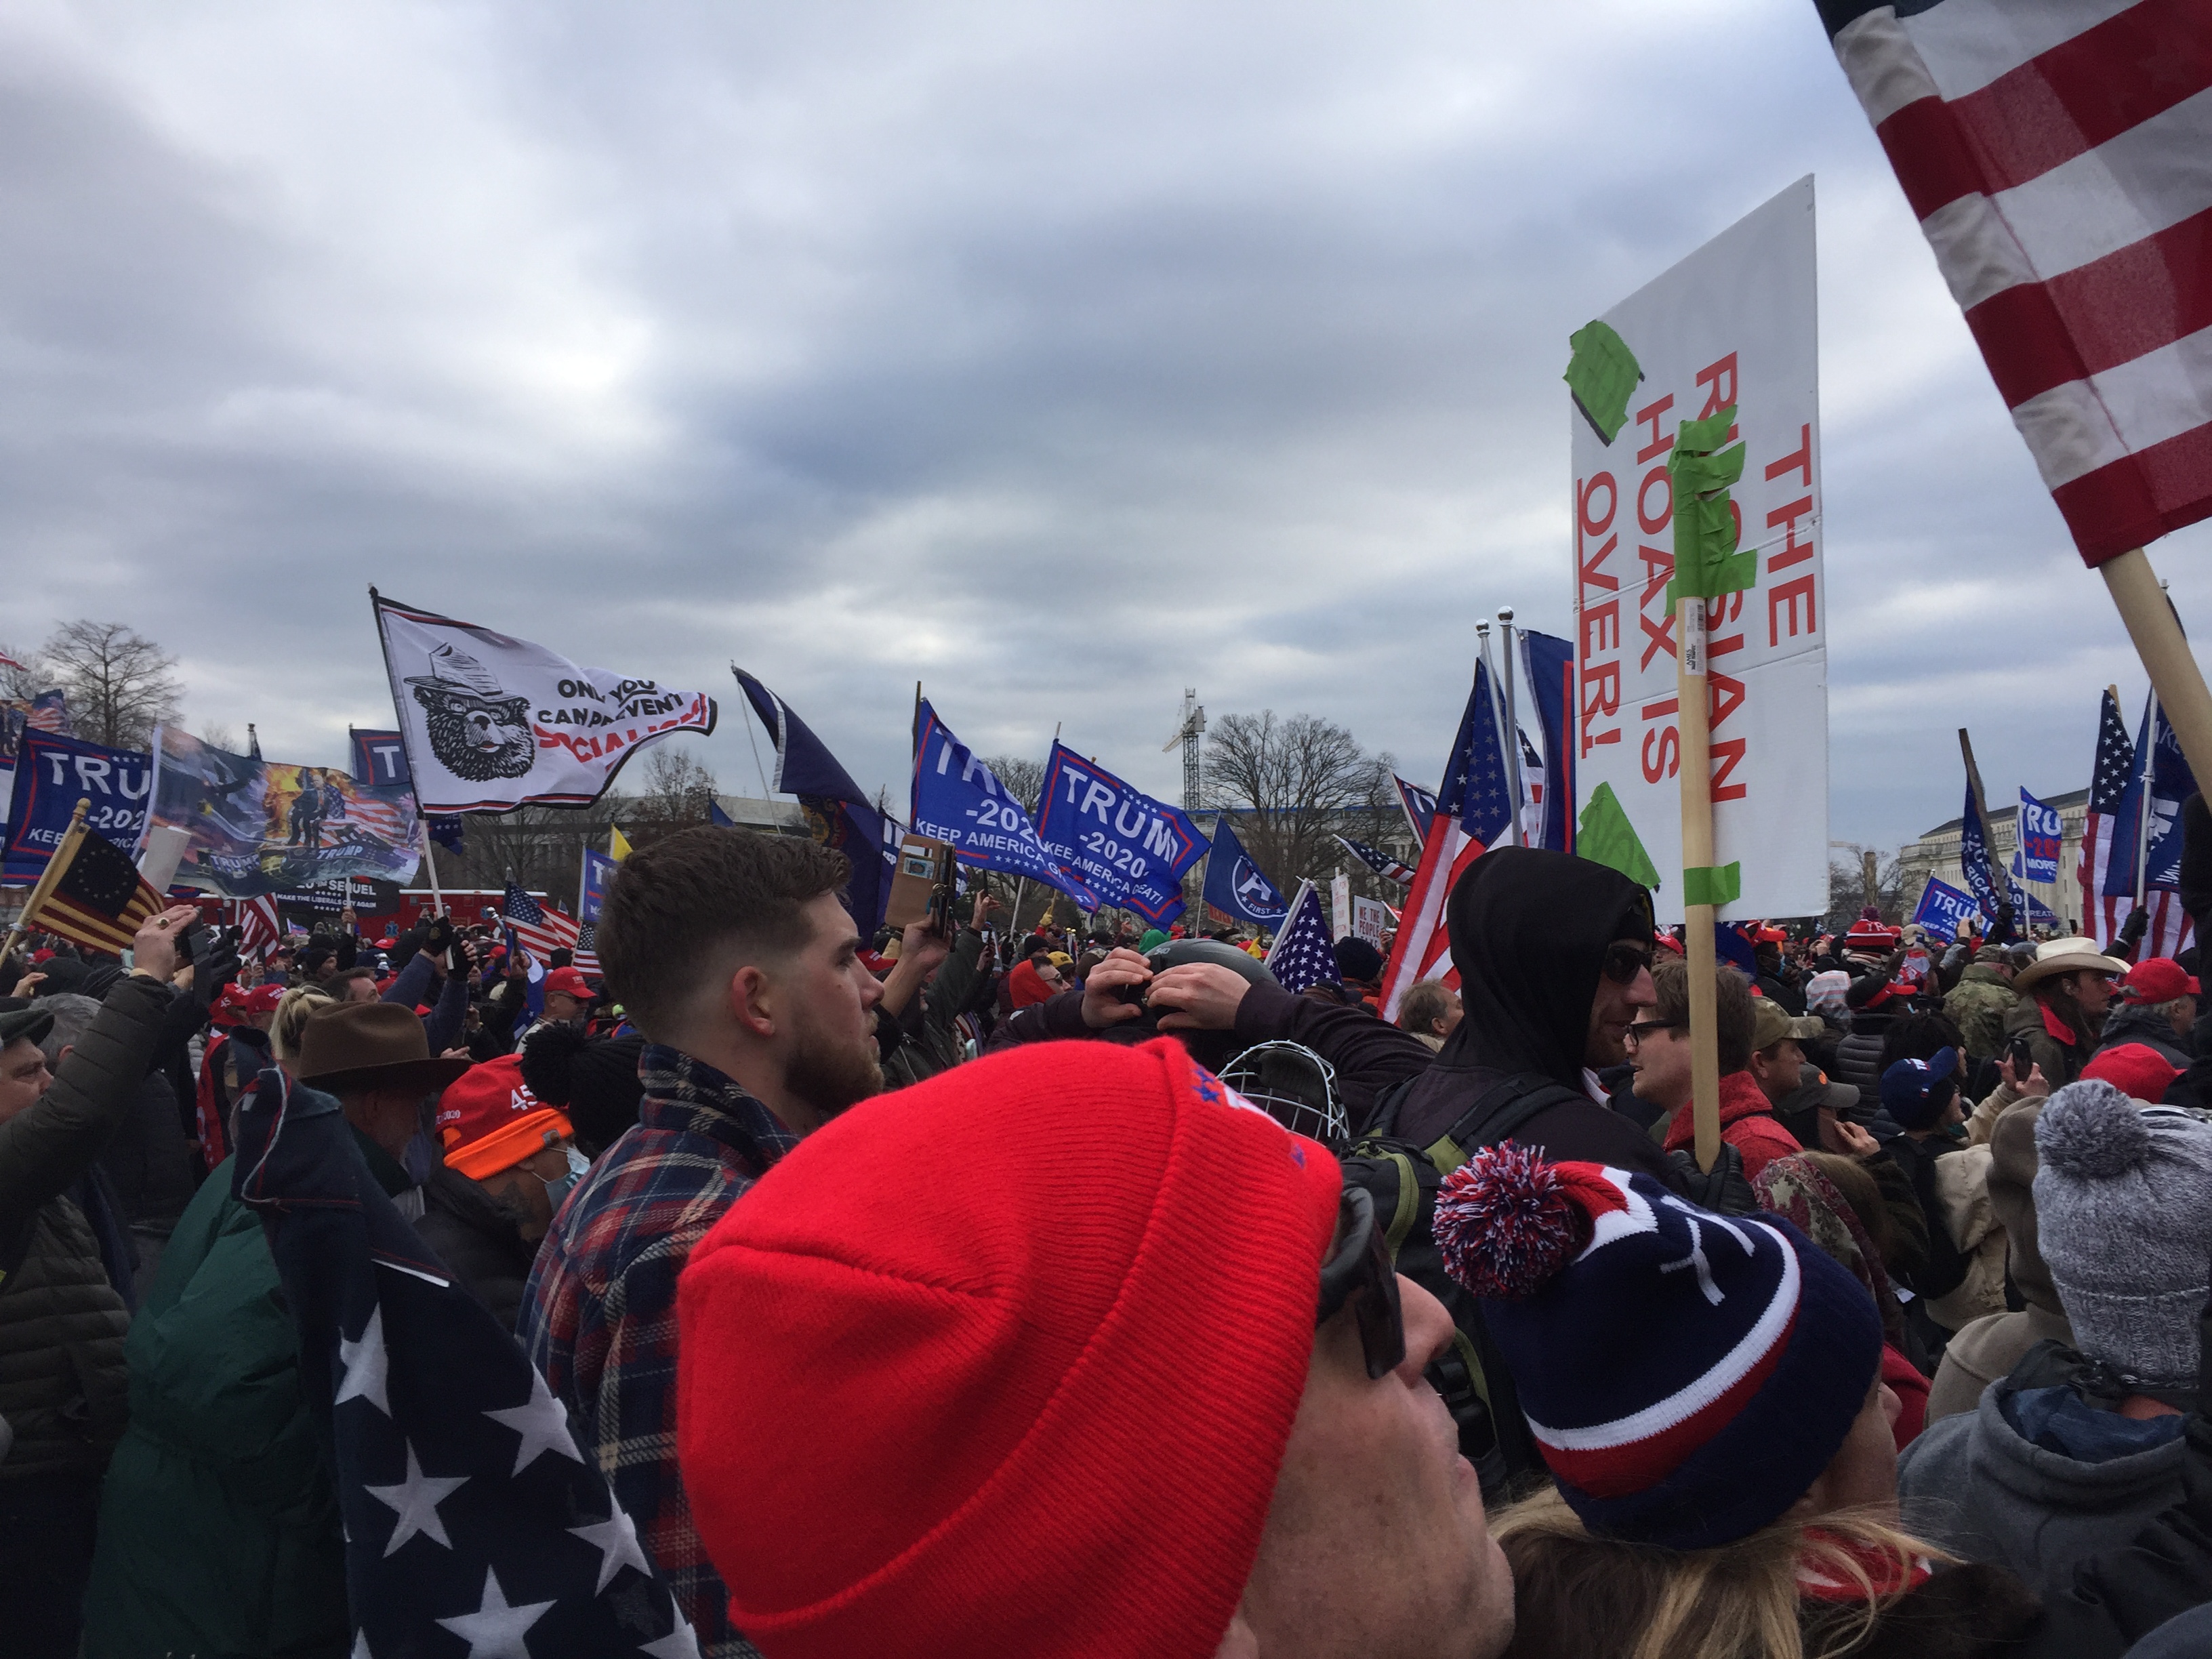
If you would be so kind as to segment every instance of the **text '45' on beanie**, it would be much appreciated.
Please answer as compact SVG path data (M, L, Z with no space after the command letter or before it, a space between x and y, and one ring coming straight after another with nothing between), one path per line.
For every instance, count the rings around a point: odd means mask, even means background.
M2212 1127L2176 1110L2145 1111L2112 1083L2083 1079L2054 1091L2037 1117L2034 1133L2039 1165L2033 1185L2038 1243L2080 1350L2151 1389L2186 1390L2197 1387L2200 1361L2199 1318L2212 1277Z
M1482 1301L1486 1326L1504 1352L1530 1427L1562 1496L1593 1534L1680 1550L1706 1549L1747 1537L1782 1516L1832 1462L1865 1405L1880 1364L1882 1329L1872 1297L1855 1276L1786 1223L1774 1217L1719 1216L1692 1206L1646 1176L1584 1162L1551 1163L1510 1144L1481 1152L1448 1178L1437 1202L1434 1231L1449 1272Z
M1159 1039L1138 1047L1052 1042L992 1057L858 1106L807 1138L736 1206L696 1248L681 1279L677 1440L697 1534L731 1594L732 1620L770 1659L1143 1655L1212 1659L1248 1580L1311 1358L1321 1265L1334 1229L1341 1176L1327 1149L1290 1134L1192 1062L1179 1042Z

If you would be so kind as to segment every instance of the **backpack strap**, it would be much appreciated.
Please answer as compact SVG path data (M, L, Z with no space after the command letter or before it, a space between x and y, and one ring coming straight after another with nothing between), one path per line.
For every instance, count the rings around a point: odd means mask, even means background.
M1414 1073L1387 1087L1376 1097L1361 1133L1362 1139L1395 1137L1397 1118L1415 1083L1426 1073Z
M1390 1260L1395 1265L1402 1244L1420 1215L1420 1193L1413 1160L1405 1152L1377 1147L1374 1155L1396 1166L1398 1173L1398 1194L1395 1211L1385 1230L1385 1242Z
M1534 1116L1556 1105L1585 1100L1585 1096L1538 1073L1510 1076L1486 1092L1442 1137L1424 1150L1425 1158L1445 1176L1466 1162L1474 1151L1502 1143Z

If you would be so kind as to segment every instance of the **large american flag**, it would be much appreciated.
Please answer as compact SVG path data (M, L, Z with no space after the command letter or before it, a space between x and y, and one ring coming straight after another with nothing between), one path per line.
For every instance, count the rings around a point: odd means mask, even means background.
M1421 980L1437 978L1457 986L1444 920L1445 903L1453 884L1483 852L1509 830L1512 817L1508 777L1488 665L1478 663L1473 690L1460 725L1449 767L1383 975L1382 1016L1394 1020L1405 990Z
M1342 982L1334 954L1334 945L1317 888L1309 880L1303 882L1263 963L1282 987L1295 994L1317 983Z
M520 945L542 963L556 949L574 949L579 934L579 924L557 910L548 910L511 879L506 884L502 916L506 926Z
M341 1115L269 1070L240 1106L234 1195L262 1215L298 1339L301 1392L330 1456L343 1531L354 1659L436 1655L586 1659L614 1655L699 1659L696 1640L566 1411L508 1333L422 1242L371 1176Z
M2212 513L2212 13L2201 0L1819 0L1835 52L1878 135L1990 370L2086 561L2094 566Z

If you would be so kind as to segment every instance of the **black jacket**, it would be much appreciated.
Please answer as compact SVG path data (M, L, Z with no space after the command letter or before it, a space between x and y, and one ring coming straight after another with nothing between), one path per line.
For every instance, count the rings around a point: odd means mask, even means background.
M441 1164L423 1182L424 1214L415 1223L416 1232L456 1277L511 1332L514 1329L526 1283L537 1252L537 1245L521 1239L514 1219L474 1181Z

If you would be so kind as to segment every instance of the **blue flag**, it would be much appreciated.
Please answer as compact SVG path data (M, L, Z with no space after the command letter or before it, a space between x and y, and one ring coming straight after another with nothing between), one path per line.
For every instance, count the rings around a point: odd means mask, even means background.
M608 887L619 866L616 860L606 854L588 848L584 851L579 914L580 923L594 924L601 919L601 911Z
M432 817L427 820L429 839L459 855L465 853L465 821L459 815Z
M710 796L708 804L709 807L710 823L715 827L732 829L738 827L734 819L720 805L719 801Z
M423 1243L373 1176L335 1099L268 1069L239 1107L234 1196L259 1213L298 1341L298 1391L330 1467L345 1539L344 1566L353 1655L527 1653L540 1659L635 1653L666 1659L699 1653L695 1638L568 1413L510 1334Z
M1041 807L1036 825L1038 839L1052 860L1079 878L1103 904L1129 908L1161 927L1185 910L1181 878L1206 851L1206 841L1188 813L1152 799L1055 741L1043 775Z
M1984 915L1994 919L2001 903L1990 856L1989 837L1979 800L1970 775L1966 782L1960 834L1960 856L1966 885Z
M2103 890L2105 896L2132 897L2136 889L2138 843L2142 840L2142 815L2148 785L2149 822L2143 884L2146 890L2178 890L2182 840L2179 818L2180 805L2197 785L2162 707L2153 715L2148 709L2136 744L2131 772L2111 825L2111 851Z
M404 734L398 731L349 730L353 750L352 773L357 781L368 787L404 786L411 787L412 779L406 757Z
M2063 824L2060 812L2033 797L2024 787L2020 790L2019 842L2021 852L2014 873L2029 881L2056 883L2059 878L2059 863Z
M1939 880L1929 879L1912 919L1931 934L1947 941L1955 939L1961 928L1976 915L1978 907L1972 897Z
M144 829L153 770L150 753L115 749L28 727L22 735L7 823L3 878L11 884L35 884L69 827L79 799L88 801L87 828L127 853L134 850Z
M1394 774L1394 779L1409 826L1412 830L1417 848L1425 846L1432 819L1437 809L1437 796Z
M1343 982L1334 954L1334 944L1318 891L1310 880L1302 882L1288 916L1267 955L1265 964L1284 989L1296 994L1315 984Z
M1281 924L1289 908L1282 896L1249 857L1232 830L1229 813L1219 814L1207 864L1204 896L1205 904L1252 926L1271 929Z
M1528 630L1521 635L1523 672L1540 729L1543 752L1543 789L1540 839L1535 843L1547 849L1571 851L1574 823L1572 777L1572 700L1570 690L1575 647L1571 641Z
M1028 813L981 761L940 722L929 702L921 703L916 729L912 805L914 833L951 843L963 861L1046 884L1066 894L1085 911L1097 909L1100 900L1081 878L1060 866L1044 846Z
M899 844L895 829L801 719L761 682L732 665L732 672L774 742L777 762L773 788L798 797L815 839L845 854L853 872L842 899L863 935L871 936L881 921L889 901L890 866Z
M2024 886L2022 852L2016 850L2011 867L2009 885L2012 902L2023 927L2035 925L2056 926L2057 919L2051 910Z

